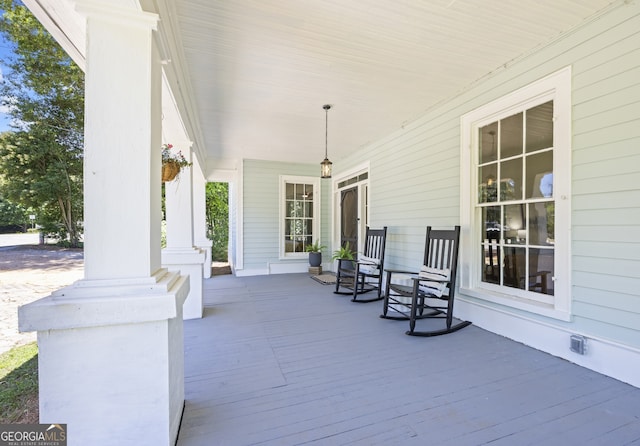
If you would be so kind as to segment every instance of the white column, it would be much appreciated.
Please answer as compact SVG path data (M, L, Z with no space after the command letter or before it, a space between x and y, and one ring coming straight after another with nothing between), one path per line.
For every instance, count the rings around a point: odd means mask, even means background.
M212 256L212 242L207 237L206 214L206 179L203 174L198 161L197 157L194 157L194 162L193 171L194 175L193 180L193 195L194 215L193 219L194 241L194 245L200 249L205 255L205 260L203 266L203 278L211 278Z
M167 246L162 252L162 265L166 267L171 271L179 271L190 278L190 290L183 309L183 319L190 319L201 318L203 313L203 264L205 260L205 254L198 248L194 246L193 227L193 174L194 166L182 169L176 180L165 183L166 231ZM181 151L188 161L193 160L189 141L165 141Z
M160 268L160 229L161 63L153 38L158 16L138 11L130 1L125 8L106 0L77 0L76 9L87 21L84 179L85 225L85 278L44 298L19 309L20 330L38 332L39 357L40 423L67 423L69 445L173 445L176 439L184 402L184 364L182 307L189 289L188 278Z

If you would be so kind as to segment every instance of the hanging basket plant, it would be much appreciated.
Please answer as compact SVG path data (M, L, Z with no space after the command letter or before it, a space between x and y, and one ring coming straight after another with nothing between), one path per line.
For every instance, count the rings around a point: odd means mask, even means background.
M167 182L172 181L178 177L180 172L183 168L191 166L192 163L187 161L181 152L173 153L171 149L173 148L173 144L162 144L162 181Z
M162 169L162 182L166 182L173 181L177 177L180 172L181 168L179 164L175 161L170 160L165 162L163 160Z

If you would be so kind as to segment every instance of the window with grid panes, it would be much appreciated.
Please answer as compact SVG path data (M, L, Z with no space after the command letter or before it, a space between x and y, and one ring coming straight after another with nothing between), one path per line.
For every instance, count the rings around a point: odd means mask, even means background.
M566 67L474 110L461 117L461 222L463 229L461 240L461 261L459 280L461 293L476 298L563 320L571 320L571 308L571 67Z
M281 257L307 257L306 248L319 238L318 208L319 204L319 183L315 178L299 177L282 177L281 186L283 207L281 227Z
M478 129L478 198L477 205L481 210L481 243L482 281L548 295L554 295L554 246L555 238L553 184L553 100L493 122Z

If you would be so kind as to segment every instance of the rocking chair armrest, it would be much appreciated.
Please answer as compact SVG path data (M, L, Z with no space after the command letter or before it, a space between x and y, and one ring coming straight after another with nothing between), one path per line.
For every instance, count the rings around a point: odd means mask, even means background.
M412 271L403 270L393 269L386 269L385 267L384 271L388 273L394 273L407 274L416 275L419 273Z
M450 281L450 279L440 279L421 277L412 277L411 280L420 282L421 281L433 282L442 283L449 283Z

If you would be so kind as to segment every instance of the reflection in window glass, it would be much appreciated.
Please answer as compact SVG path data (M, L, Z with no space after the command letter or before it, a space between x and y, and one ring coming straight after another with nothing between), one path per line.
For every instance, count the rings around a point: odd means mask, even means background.
M518 158L507 161L501 163L500 182L500 201L505 201L518 200L522 199L522 181L523 177L522 172L522 158Z
M488 239L483 242L482 251L482 257L481 261L484 266L482 274L483 274L482 279L484 282L496 284L500 284L500 247L497 240L493 239Z
M504 266L503 285L514 288L525 289L526 248L505 247Z
M479 178L480 182L478 192L479 190L479 202L486 203L497 202L498 186L497 175L497 165L496 163L484 166L479 169Z
M551 101L528 110L526 114L526 152L529 153L537 150L549 148L553 146L553 101Z
M501 215L500 206L488 206L482 208L482 223L484 230L486 233L485 238L490 238L497 239L501 238Z
M284 249L285 253L301 253L305 251L306 246L313 243L313 184L290 183L286 183L285 188L285 229L284 234L285 238Z
M500 206L488 206L482 208L482 218L481 218L483 230L482 239L482 259L481 261L484 266L482 280L489 283L499 284L501 275L500 268L500 253L501 221Z
M477 169L478 187L478 205L482 213L481 230L482 282L545 294L553 294L553 262L555 238L554 229L553 170L553 101L551 101L489 124L478 129L479 156ZM522 145L526 139L526 154Z
M545 249L531 248L529 251L529 270L530 272L528 290L531 291L549 295L554 295L554 284L553 280L554 262L554 251L551 249Z
M523 140L523 113L518 113L518 114L511 116L500 121L500 158L503 159L522 154Z
M489 162L496 161L498 157L497 154L497 145L498 123L496 122L480 129L479 142L479 163L482 164Z
M552 202L529 203L529 242L531 245L544 246L549 246L554 244L555 235L554 232L554 212L555 204Z
M503 229L505 243L510 244L526 244L526 229L525 206L524 204L517 204L515 205L510 205L504 206L504 216L505 214Z
M551 198L553 194L553 151L544 151L526 157L527 187L526 198Z

